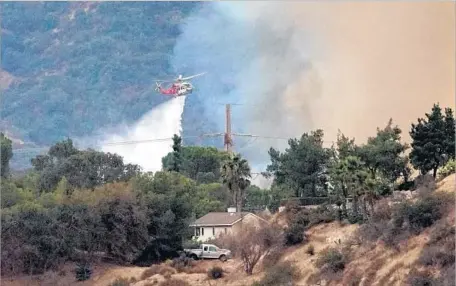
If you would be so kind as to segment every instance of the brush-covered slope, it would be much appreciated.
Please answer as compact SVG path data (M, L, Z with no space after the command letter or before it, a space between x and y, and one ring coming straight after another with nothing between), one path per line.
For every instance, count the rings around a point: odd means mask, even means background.
M319 224L306 231L306 243L286 248L281 252L277 265L288 260L299 274L292 285L325 285L330 286L343 285L374 286L393 285L441 285L450 286L454 285L454 230L455 226L454 209L452 198L455 191L455 178L454 173L436 184L436 188L433 194L447 198L443 204L449 206L433 224L423 229L419 234L405 236L395 247L387 246L384 242L364 243L359 231L362 226L355 224L341 224L337 222ZM92 279L82 282L76 282L70 265L65 266L66 274L59 275L53 272L45 273L41 278L30 276L18 277L4 283L9 286L24 285L44 285L85 285L108 286L121 278L135 286L156 285L206 285L257 286L259 281L272 270L264 268L261 260L250 277L244 273L242 263L238 257L224 263L212 260L195 262L194 266L184 271L178 271L167 262L149 267L126 267L104 264L96 265ZM336 273L324 273L325 267L317 267L318 261L326 249L330 249L337 249L344 254L344 267ZM207 275L207 271L216 265L224 269L224 278L212 281ZM291 285L270 281L274 285ZM314 249L312 254L308 253L310 245ZM280 217L276 216L270 220L275 222ZM402 235L397 233L398 239Z

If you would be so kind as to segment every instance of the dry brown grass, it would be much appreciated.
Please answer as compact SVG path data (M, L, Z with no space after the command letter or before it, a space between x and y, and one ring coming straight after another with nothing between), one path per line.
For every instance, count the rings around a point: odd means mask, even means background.
M395 278L394 275L398 270L399 269L404 267L405 266L404 263L400 262L401 263L398 263L392 267L391 268L382 278L378 280L378 285L390 285L392 284L389 284L393 282Z
M341 283L342 285L353 286L359 286L362 280L363 276L363 274L359 271L352 271L345 274Z
M172 278L160 283L159 286L189 286L191 285L187 282L183 280Z
M164 276L165 278L169 278L172 275L177 273L176 269L166 265L153 265L147 269L143 272L141 276L141 280L144 280L150 277L158 274Z
M196 264L190 267L186 267L180 268L178 270L179 273L194 274L198 274L205 273L207 272L206 268L203 264L199 263L196 263Z
M365 278L364 282L363 280L364 285L372 285L377 277L377 273L380 268L387 263L387 258L383 257L382 257L374 260L374 261L364 273Z

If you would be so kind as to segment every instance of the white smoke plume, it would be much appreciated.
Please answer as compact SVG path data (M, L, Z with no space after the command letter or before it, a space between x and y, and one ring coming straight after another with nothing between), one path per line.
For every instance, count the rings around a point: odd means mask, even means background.
M155 172L161 170L162 166L161 159L169 153L172 149L172 140L156 140L159 139L170 138L175 134L181 134L182 130L181 120L185 104L185 97L178 97L167 101L157 106L147 113L137 122L131 126L118 127L116 132L106 135L101 144L102 151L119 154L124 158L124 162L136 164L140 165L144 171L148 171ZM150 140L152 141L141 143L136 142L143 140Z
M385 125L390 117L404 130L405 138L412 122L430 110L433 103L438 102L445 106L454 106L455 53L455 14L454 3L441 1L429 2L393 2L385 1L349 2L213 2L205 5L186 21L175 47L174 66L176 70L189 70L193 73L208 71L207 75L198 82L198 98L204 108L200 120L214 121L220 131L224 130L224 108L213 103L241 103L245 105L233 106L233 132L250 133L257 135L280 137L296 137L313 129L322 128L328 141L335 140L339 127L347 136L354 137L360 142L375 134L376 127ZM254 164L268 163L267 149L271 146L284 148L287 144L285 140L272 140L258 139L248 148L240 149L240 138L235 150L244 154Z

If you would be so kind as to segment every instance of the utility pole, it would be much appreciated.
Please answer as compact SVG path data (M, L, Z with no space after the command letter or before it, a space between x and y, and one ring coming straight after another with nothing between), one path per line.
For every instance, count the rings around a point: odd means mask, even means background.
M226 123L224 139L224 143L225 151L231 153L231 149L233 144L231 135L231 106L230 104L226 104Z

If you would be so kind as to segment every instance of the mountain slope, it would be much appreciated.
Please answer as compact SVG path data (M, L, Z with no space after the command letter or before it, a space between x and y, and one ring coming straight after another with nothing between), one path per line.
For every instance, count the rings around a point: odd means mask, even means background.
M97 130L124 122L130 123L136 120L147 111L166 99L153 93L154 84L153 79L174 74L169 61L172 56L173 46L180 32L180 25L185 17L200 4L189 2L10 2L0 4L2 19L1 61L3 98L2 119L2 126L17 130L21 139L43 145L51 143L69 136L73 137L94 135Z

